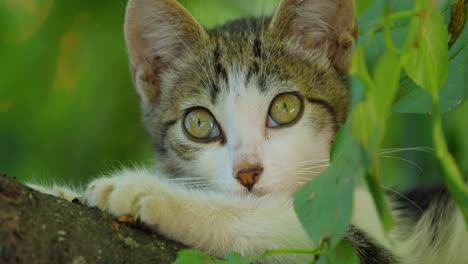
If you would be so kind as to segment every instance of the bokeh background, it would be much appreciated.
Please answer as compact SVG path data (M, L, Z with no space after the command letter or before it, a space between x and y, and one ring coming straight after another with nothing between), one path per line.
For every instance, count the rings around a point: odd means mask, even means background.
M122 33L126 0L1 0L0 5L0 171L25 181L53 182L71 185L81 185L107 171L124 166L154 165L150 141L140 123L139 100L133 88L128 68L126 51ZM440 180L440 170L433 153L414 151L395 153L384 159L384 181L387 186L403 189L413 186L430 184ZM278 0L180 0L207 28L241 16L256 16L271 13ZM431 116L427 115L394 114L391 119L385 144L386 148L432 147L431 138ZM444 126L450 149L466 176L468 171L468 106L465 105L445 115Z

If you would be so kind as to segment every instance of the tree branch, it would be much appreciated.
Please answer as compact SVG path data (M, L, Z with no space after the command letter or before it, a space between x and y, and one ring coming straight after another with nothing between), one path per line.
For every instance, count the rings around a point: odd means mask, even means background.
M5 175L0 175L0 263L113 263L171 263L175 260L177 251L186 247L138 227L118 222L108 215L100 210L68 202L62 199L37 192L23 185L16 180Z

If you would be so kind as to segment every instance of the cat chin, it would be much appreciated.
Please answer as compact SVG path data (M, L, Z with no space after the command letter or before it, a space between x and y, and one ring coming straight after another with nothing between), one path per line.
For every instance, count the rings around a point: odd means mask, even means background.
M247 194L252 196L259 197L264 196L273 192L270 191L270 192L264 189L259 188L255 189L255 188L250 192L246 191L250 194Z
M230 191L230 193L243 197L261 197L277 193L293 193L298 189L296 188L276 188L258 187L254 187L250 192L246 189L240 189L232 191Z

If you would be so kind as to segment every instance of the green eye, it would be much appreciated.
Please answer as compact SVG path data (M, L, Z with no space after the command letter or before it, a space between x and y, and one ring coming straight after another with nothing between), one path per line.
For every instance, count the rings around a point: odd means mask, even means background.
M274 98L270 106L269 113L268 123L268 127L278 127L288 125L292 123L298 119L302 111L302 100L297 94L293 93L283 93Z
M220 135L220 131L218 127L217 123L212 114L207 110L203 108L194 108L187 113L184 120L183 125L184 130L188 135L194 139L199 140L206 141L217 137Z

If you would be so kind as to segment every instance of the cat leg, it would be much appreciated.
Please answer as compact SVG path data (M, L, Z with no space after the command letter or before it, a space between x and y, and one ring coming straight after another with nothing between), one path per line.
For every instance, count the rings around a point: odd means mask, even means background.
M97 179L89 185L85 194L85 202L91 206L96 206L116 216L131 214L137 217L140 221L156 231L170 238L218 257L222 257L227 252L236 251L244 255L258 255L269 249L286 248L312 248L313 244L302 227L295 214L290 195L286 194L278 194L260 197L242 197L218 193L189 190L183 187L158 178L146 171L141 170L131 171L127 170L114 177ZM306 263L312 259L313 255L293 255L290 254L268 259L268 263Z
M82 196L83 196L81 191L72 188L55 185L47 186L31 183L26 183L26 187L27 186L39 192L62 198L66 200L71 202L77 199L80 200Z

